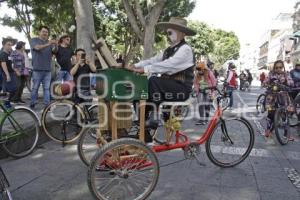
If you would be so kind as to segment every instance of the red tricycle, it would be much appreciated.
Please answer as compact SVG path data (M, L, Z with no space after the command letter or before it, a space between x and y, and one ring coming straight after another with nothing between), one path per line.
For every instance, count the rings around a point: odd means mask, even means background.
M95 198L103 200L118 199L127 200L138 199L138 200L147 198L155 188L159 177L160 169L159 163L155 153L177 149L182 149L186 158L190 159L194 158L200 164L198 156L200 152L200 145L205 143L206 154L211 162L218 166L225 168L232 167L244 161L249 155L253 147L255 138L253 129L251 125L245 118L238 116L227 116L220 105L221 100L228 97L214 86L206 89L216 90L219 94L217 98L217 104L215 112L209 123L207 128L202 136L198 139L194 140L190 140L188 136L178 129L178 122L175 117L171 117L165 126L165 140L160 142L152 146L147 145L140 140L128 138L118 139L112 141L104 145L96 154L91 161L88 172L88 186ZM152 137L158 137L156 133Z

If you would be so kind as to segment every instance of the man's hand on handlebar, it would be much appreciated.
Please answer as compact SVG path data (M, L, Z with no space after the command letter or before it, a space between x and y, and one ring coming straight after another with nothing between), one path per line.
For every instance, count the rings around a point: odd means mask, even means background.
M134 71L132 70L136 67L135 66L131 64L127 66L125 66L125 70L126 69L130 71Z
M133 72L141 74L145 73L144 72L144 68L142 67L138 68L133 68Z
M124 67L128 70L136 73L143 74L144 72L144 68L142 67L135 67L135 65L129 65L126 67Z

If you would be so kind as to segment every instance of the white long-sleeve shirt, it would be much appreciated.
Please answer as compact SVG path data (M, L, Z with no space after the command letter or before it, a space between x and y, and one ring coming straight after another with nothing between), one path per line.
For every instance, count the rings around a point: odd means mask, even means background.
M163 61L163 52L158 54L155 56L149 59L141 61L140 62L135 64L136 67L144 67L145 74L146 73L154 73L171 75L184 70L194 65L194 61L192 49L188 44L183 44L177 51L173 56Z

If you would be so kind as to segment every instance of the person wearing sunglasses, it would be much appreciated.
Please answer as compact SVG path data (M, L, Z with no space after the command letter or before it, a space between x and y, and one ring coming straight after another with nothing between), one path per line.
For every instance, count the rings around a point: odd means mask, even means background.
M277 60L274 64L273 69L269 74L267 78L264 83L267 86L272 84L273 83L277 83L282 84L288 86L293 86L293 81L289 75L285 70L284 66L284 62L281 60ZM267 119L267 127L265 131L265 136L268 137L272 134L274 122L274 118L276 109L276 94L272 93L273 92L268 92L266 99L266 108L268 112ZM283 102L287 107L289 109L293 109L290 98L288 92L282 92L281 94L281 98Z
M163 102L184 101L188 99L192 91L193 79L193 70L195 63L193 51L190 45L185 40L185 36L192 36L196 34L196 32L187 27L187 20L177 17L172 17L169 22L162 22L158 23L157 27L165 31L170 46L162 52L149 59L141 61L128 67L128 69L134 72L143 74L144 73L149 75L148 87L149 95L149 101L158 107L159 104ZM153 110L153 104L151 108Z

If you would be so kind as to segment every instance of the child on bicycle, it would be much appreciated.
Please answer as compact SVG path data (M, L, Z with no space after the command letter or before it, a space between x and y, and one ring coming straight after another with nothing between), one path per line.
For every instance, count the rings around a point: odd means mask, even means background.
M293 81L289 75L285 70L284 66L284 62L280 60L277 60L274 64L273 69L269 74L267 78L264 83L266 86L270 86L273 83L277 83L288 86L292 86L293 85ZM265 137L269 137L271 134L273 130L274 119L276 108L278 102L276 102L276 94L273 93L269 91L267 92L266 101L266 108L268 112L267 119L267 128L265 132ZM293 108L291 104L291 101L288 92L284 92L280 93L282 94L280 98L282 103L284 103L287 108L287 109L292 110Z
M215 87L217 83L217 81L212 71L208 68L207 68L203 62L201 62L197 64L196 69L194 80L194 91L197 95L198 101L200 103L199 108L199 114L200 118L196 125L204 125L208 123L208 119L210 110L210 105L212 102L213 95L213 91L211 90L205 90L206 87Z

